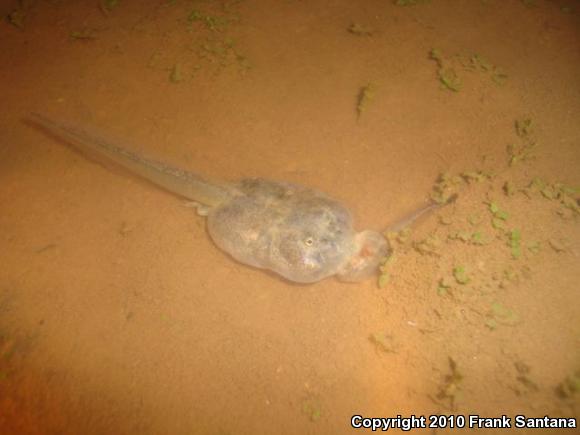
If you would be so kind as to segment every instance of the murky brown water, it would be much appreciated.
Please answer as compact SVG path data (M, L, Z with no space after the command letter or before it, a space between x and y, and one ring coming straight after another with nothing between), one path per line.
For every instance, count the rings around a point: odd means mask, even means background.
M122 2L105 13L92 2L26 1L21 29L7 21L0 24L0 78L3 109L0 114L0 432L24 434L89 433L150 434L348 433L352 414L380 417L441 414L579 417L579 393L569 390L580 365L580 238L577 193L557 185L580 186L580 6L578 1L473 1L432 1L402 8L389 1L245 1L225 5L212 1ZM202 219L180 200L135 179L109 171L21 121L30 110L95 127L120 139L134 150L219 180L258 176L310 185L339 199L356 214L358 229L382 229L425 201L439 173L460 174L457 203L422 221L397 248L384 289L374 281L348 285L331 279L301 287L234 262L211 244ZM368 83L374 91L357 116L357 98ZM0 13L8 16L19 3L3 2ZM442 54L439 64L428 55L434 47Z

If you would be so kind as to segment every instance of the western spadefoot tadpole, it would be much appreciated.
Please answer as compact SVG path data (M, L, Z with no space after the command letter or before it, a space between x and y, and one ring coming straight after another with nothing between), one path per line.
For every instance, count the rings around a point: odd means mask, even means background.
M312 283L334 275L342 281L359 281L375 274L382 259L390 254L389 244L381 233L369 230L358 232L354 230L351 214L342 204L319 191L290 183L251 178L231 183L215 183L206 181L196 174L148 159L69 124L56 122L38 114L31 114L28 120L46 129L49 133L70 143L81 151L102 156L165 189L199 204L198 213L207 216L208 231L215 244L241 263L274 272L290 281L301 283ZM406 223L438 205L430 204L420 209L405 220Z

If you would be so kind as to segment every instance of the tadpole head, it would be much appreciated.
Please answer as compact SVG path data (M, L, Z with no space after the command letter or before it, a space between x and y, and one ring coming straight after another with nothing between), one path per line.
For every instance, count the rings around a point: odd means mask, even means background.
M377 274L379 266L384 258L390 255L392 251L387 239L379 232L366 230L355 234L355 248L354 253L350 259L344 264L337 274L339 280L347 282L352 282L361 281Z

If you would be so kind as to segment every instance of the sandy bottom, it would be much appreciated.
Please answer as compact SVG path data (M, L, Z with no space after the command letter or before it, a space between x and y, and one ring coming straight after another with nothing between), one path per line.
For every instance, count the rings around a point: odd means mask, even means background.
M578 201L580 181L580 5L578 1L419 1L404 7L385 0L195 2L191 1L107 2L46 1L2 2L0 34L0 432L4 434L338 434L351 432L351 415L378 417L449 415L580 417L580 237ZM254 176L296 182L325 191L352 209L358 228L382 229L426 202L440 173L447 173L435 196L458 192L458 201L418 222L410 233L393 237L395 254L383 269L383 278L351 285L331 279L303 287L236 263L213 245L205 230L205 222L179 199L142 182L92 163L60 142L21 120L31 110L97 130L138 152L219 180ZM458 430L430 429L440 434Z

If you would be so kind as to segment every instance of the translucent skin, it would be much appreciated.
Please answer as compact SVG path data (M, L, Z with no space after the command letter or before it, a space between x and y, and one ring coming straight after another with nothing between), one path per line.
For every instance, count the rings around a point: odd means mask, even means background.
M293 184L257 179L248 179L233 183L212 183L193 173L146 158L114 143L95 132L65 123L56 122L38 114L31 114L27 120L47 131L52 135L64 140L77 149L92 157L104 157L108 161L120 166L166 190L194 201L200 205L197 211L207 216L209 233L215 244L241 263L271 271L290 281L301 283L312 283L334 275L344 281L360 281L376 273L380 261L391 253L387 241L380 233L372 231L354 232L350 212L339 203L318 191Z
M352 226L352 218L347 209L321 192L292 184L256 179L246 179L236 184L235 189L238 193L230 200L210 210L208 214L208 230L215 243L239 262L272 271L291 281L301 283L312 283L334 275L345 281L356 281L364 279L376 272L379 261L388 253L388 246L384 237L378 233L371 232L355 233Z

